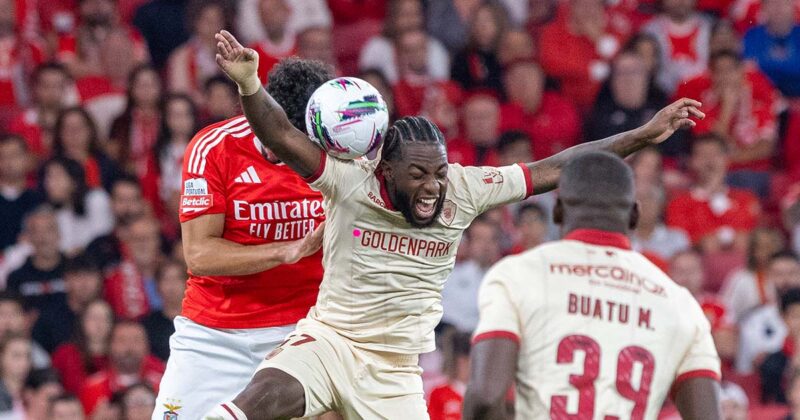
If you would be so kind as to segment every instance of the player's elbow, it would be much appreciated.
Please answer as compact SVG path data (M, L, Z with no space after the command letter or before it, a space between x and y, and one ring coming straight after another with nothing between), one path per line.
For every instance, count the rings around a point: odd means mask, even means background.
M184 244L184 256L188 270L192 275L199 276L204 276L215 275L211 258L204 246L200 245Z
M482 419L487 418L490 414L502 409L504 400L504 392L496 390L496 387L491 387L486 384L478 383L472 383L468 388L464 398L464 419Z

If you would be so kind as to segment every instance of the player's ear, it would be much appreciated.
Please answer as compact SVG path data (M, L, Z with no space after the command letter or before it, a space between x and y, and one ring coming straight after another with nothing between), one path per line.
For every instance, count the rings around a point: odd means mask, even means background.
M387 161L384 159L382 159L379 164L383 175L386 180L393 181L394 174L392 165Z
M553 220L555 224L559 224L559 225L563 223L563 205L560 199L561 198L557 198L553 209Z
M633 230L637 227L639 219L639 205L638 200L636 203L635 201L631 210L629 222L629 230Z

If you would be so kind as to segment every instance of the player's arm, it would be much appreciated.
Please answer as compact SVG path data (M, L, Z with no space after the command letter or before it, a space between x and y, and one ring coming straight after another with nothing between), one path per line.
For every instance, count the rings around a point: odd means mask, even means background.
M566 163L579 154L596 151L604 151L625 157L647 146L658 144L664 141L680 128L692 127L696 124L691 117L703 119L706 115L699 110L700 102L686 98L682 98L659 111L651 120L641 127L603 139L575 146L542 160L525 164L530 170L531 181L534 188L534 193L542 193L556 188L561 169Z
M683 420L716 420L721 419L721 411L719 399L719 386L717 381L711 378L699 377L686 380L680 383L675 391L674 400Z
M505 403L506 394L515 376L519 344L507 338L492 338L477 342L471 350L471 378L464 397L462 419L467 420L490 419L511 419L510 414Z
M307 136L291 124L282 108L263 88L257 74L258 64L258 55L253 49L243 47L229 32L224 30L215 35L217 42L216 62L229 78L237 84L244 113L253 131L260 141L280 159L301 176L308 177L315 173L320 165L321 151L309 141Z
M243 245L222 238L225 216L221 213L203 215L181 223L182 237L185 259L191 274L202 276L212 276L217 275L234 276L254 274L270 269L282 264L292 264L307 256L316 252L320 247L323 239L324 222L314 232L302 239L294 241L270 243L259 245Z

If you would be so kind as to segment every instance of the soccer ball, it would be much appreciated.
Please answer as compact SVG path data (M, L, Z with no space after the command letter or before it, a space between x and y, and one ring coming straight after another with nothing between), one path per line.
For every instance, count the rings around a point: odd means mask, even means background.
M312 140L320 146L331 156L342 159L353 159L368 154L380 146L388 127L389 115L385 104L377 89L363 80L351 77L342 77L326 82L315 91L309 101L306 110L306 123L308 134Z

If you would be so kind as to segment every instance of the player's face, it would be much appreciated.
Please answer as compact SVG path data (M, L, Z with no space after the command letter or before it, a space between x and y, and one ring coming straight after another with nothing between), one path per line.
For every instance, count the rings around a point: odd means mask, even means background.
M391 184L388 189L393 195L393 200L398 209L413 227L426 227L432 225L442 208L447 188L447 157L445 149L440 145L432 143L407 144L403 153L403 159L388 163L387 179Z

